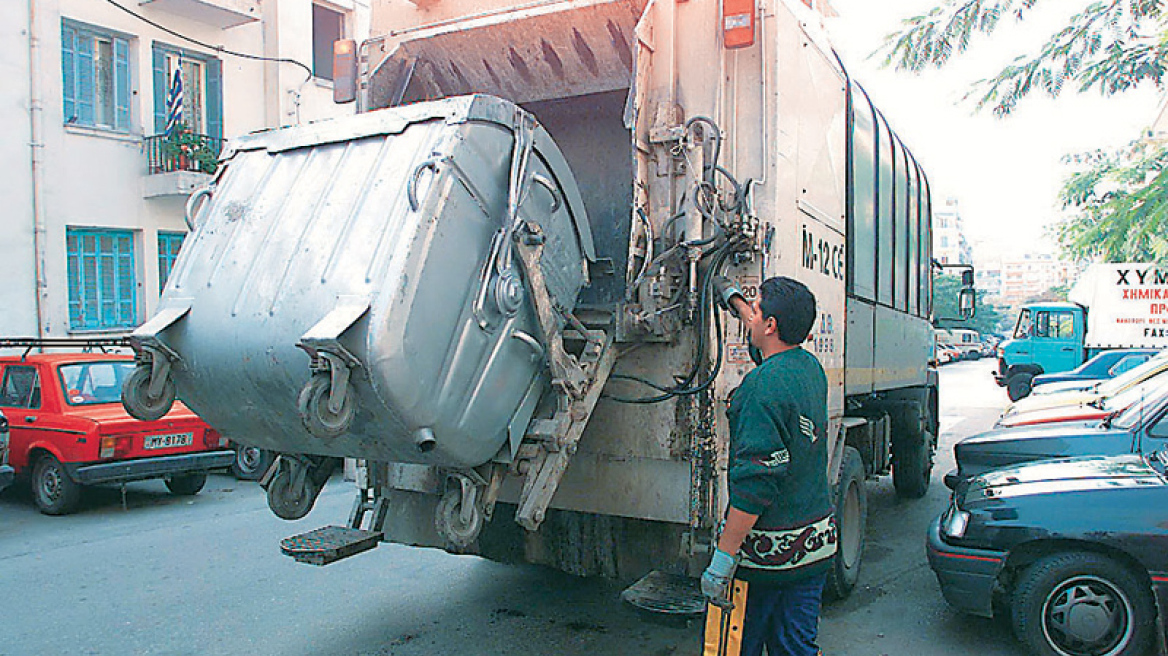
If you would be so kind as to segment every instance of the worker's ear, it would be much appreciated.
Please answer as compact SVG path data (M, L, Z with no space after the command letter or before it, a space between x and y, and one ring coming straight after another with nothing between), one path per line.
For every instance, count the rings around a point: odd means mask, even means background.
M777 335L777 320L773 316L769 316L765 318L765 326L764 333L769 335L772 334Z

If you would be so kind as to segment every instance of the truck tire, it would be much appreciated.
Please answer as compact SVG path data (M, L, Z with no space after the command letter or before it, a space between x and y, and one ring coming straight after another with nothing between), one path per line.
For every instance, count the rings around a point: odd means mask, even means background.
M832 561L824 590L830 599L843 599L849 595L857 583L866 539L865 533L867 506L864 465L859 452L853 447L845 447L838 480L833 489L833 499L837 532L837 552Z
M900 421L894 422L894 434L892 448L892 470L894 486L898 495L903 498L921 498L926 494L930 483L934 454L934 441L931 428L932 422L928 416L929 411L918 407L903 409L900 414Z
M1029 395L1031 391L1031 385L1034 374L1027 372L1019 372L1010 376L1007 380L1007 390L1008 396L1011 401L1017 401Z
M62 464L55 456L46 453L37 460L33 470L31 484L34 501L41 513L48 515L64 515L73 512L80 502L81 486L71 479Z
M1154 637L1156 614L1155 605L1147 582L1116 561L1101 554L1082 552L1066 552L1051 555L1038 561L1023 571L1013 592L1011 617L1016 636L1036 654L1047 656L1064 656L1068 654L1105 654L1109 656L1132 656L1145 653Z

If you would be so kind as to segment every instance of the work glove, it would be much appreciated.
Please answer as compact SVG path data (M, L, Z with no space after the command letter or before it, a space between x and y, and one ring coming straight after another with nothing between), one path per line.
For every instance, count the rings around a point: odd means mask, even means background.
M734 308L730 304L732 298L737 295L746 300L741 290L735 283L725 276L719 275L713 277L712 282L713 288L716 294L716 299L718 304L723 310L734 311Z
M712 603L723 608L732 607L730 596L734 573L739 559L719 549L714 554L709 565L702 575L700 583L703 595Z

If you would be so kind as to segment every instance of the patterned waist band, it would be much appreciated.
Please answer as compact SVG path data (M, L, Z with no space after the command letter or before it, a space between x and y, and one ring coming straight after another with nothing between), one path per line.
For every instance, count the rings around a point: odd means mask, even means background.
M837 529L832 517L828 515L815 523L793 529L752 530L746 537L742 545L740 567L759 570L780 571L791 570L810 565L833 556L837 549Z

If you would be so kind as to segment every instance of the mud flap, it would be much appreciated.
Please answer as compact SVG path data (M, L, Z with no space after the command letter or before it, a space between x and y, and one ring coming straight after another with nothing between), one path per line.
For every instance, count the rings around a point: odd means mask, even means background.
M735 580L733 584L730 609L724 609L711 603L707 603L707 612L702 656L739 656L741 649L747 597L748 583L741 580Z

